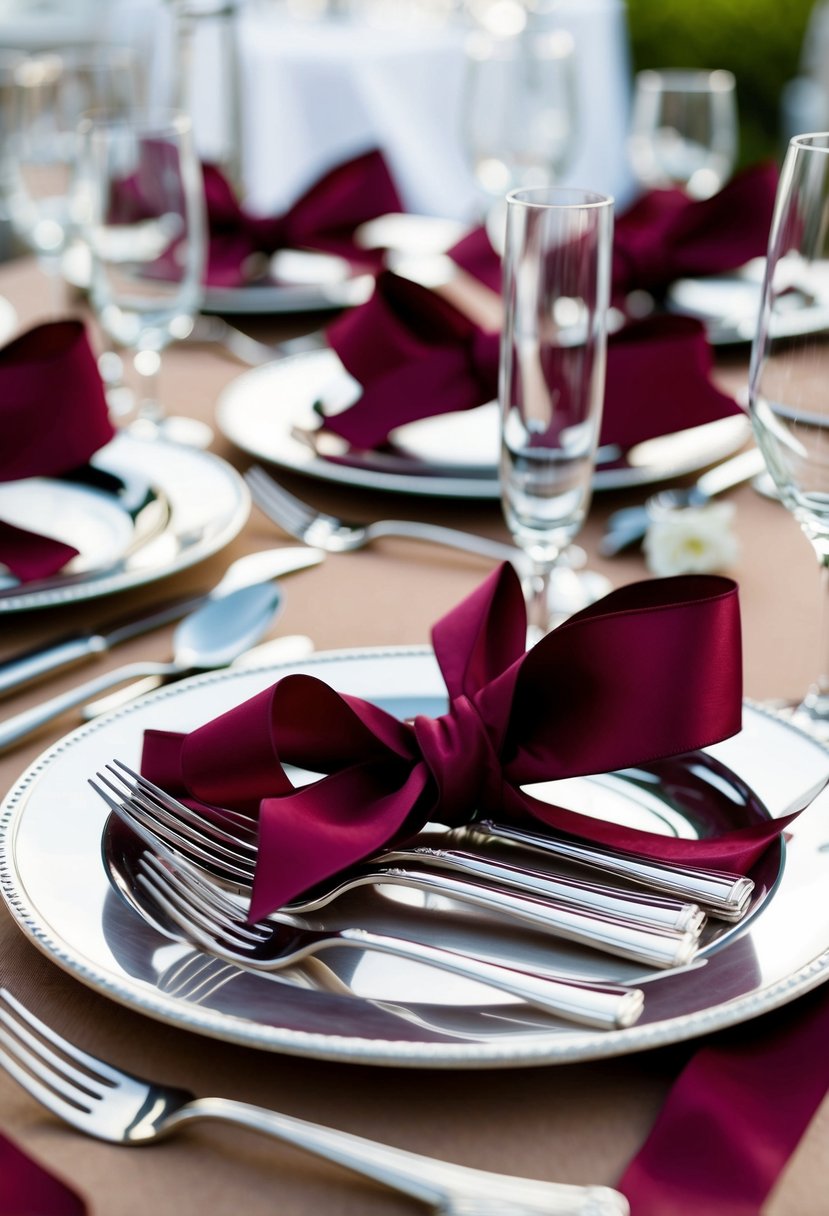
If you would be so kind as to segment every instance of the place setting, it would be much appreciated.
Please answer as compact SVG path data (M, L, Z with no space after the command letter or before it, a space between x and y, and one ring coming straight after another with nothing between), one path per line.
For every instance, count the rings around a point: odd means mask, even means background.
M0 896L14 944L0 978L0 1107L34 1099L45 1110L0 1134L0 1216L35 1216L38 1192L57 1216L85 1216L101 1203L122 1146L144 1145L147 1175L187 1190L186 1170L218 1186L246 1171L236 1202L270 1204L281 1182L297 1215L329 1185L349 1212L389 1191L439 1212L604 1212L618 1216L762 1211L822 1103L829 940L826 888L829 712L822 664L806 694L779 682L811 653L800 566L781 545L772 571L725 535L736 511L739 538L802 533L825 566L823 459L824 213L829 191L829 136L794 136L782 164L737 165L733 76L644 72L634 80L629 153L636 198L565 180L579 140L579 38L540 39L559 76L542 98L533 22L486 52L526 112L561 112L562 123L526 129L529 178L546 156L547 181L526 180L514 123L477 132L478 163L509 173L467 220L408 212L395 156L363 139L277 209L251 207L233 159L212 163L197 147L192 113L138 103L131 66L104 111L85 103L60 151L64 189L48 271L83 290L72 309L43 319L37 276L13 304L22 324L0 348L0 606L9 628L1 668ZM698 510L734 490L732 513L710 516L720 544L679 541L667 574L654 557L652 524ZM189 1125L207 1119L256 1131L357 1176L253 1152ZM14 61L15 88L52 90L81 71L69 55ZM574 1106L572 1162L538 1114L582 1082L592 1098ZM231 382L210 361L248 315L258 324ZM396 520L377 494L392 492L429 516ZM79 633L59 628L62 608L90 601ZM439 1128L440 1144L411 1136L414 1114ZM195 33L173 13L180 66ZM322 329L295 337L309 311L332 312ZM17 973L26 949L54 983ZM746 392L731 393L733 360L745 362ZM497 526L464 527L476 501ZM774 497L737 490L763 473ZM65 991L78 994L75 1023L59 1010ZM188 570L215 559L195 592ZM182 1130L177 1150L152 1147ZM360 1119L380 1102L383 1124Z

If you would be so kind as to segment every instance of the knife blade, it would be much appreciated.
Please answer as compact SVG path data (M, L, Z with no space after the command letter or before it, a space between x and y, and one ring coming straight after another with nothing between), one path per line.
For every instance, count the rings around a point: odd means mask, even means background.
M217 585L210 590L171 600L146 612L117 618L92 631L64 636L45 646L40 646L0 663L0 696L14 692L37 680L82 661L107 652L122 643L176 621L209 599L219 598L243 586L266 581L318 564L326 556L322 551L303 546L288 546L246 555L231 564Z

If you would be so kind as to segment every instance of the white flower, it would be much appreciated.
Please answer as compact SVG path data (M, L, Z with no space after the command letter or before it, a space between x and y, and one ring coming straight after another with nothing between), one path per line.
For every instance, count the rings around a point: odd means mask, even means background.
M643 546L647 565L651 572L659 577L693 573L711 573L723 570L737 559L739 551L738 542L730 526L734 513L734 506L730 502L696 507L668 510L655 514L648 527Z

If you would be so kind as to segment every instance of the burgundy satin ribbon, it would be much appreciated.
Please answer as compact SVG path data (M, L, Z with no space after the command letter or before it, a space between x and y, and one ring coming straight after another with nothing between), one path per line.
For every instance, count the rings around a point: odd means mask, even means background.
M84 1216L87 1208L81 1198L65 1184L53 1176L22 1152L12 1141L0 1135L0 1216Z
M751 259L765 255L779 175L775 164L763 163L749 168L736 175L717 194L706 200L692 200L679 190L657 190L646 193L616 220L612 276L614 295L619 296L638 288L658 293L678 278L718 274L739 268Z
M646 581L618 590L572 618L525 653L526 610L516 574L504 565L433 628L433 645L449 696L448 713L404 724L371 703L336 692L315 676L294 674L191 733L146 731L141 771L174 794L204 805L245 809L259 814L258 858L250 915L254 920L391 843L410 838L429 820L455 826L483 817L528 823L654 858L746 871L788 820L763 821L704 840L679 840L616 825L539 801L520 790L526 783L612 770L703 747L741 729L741 657L737 589L729 580L703 576ZM294 791L282 764L294 764L328 776Z
M365 304L342 315L327 331L327 339L348 371L364 389L356 403L340 413L323 416L323 429L338 435L356 449L370 450L383 444L395 428L422 418L475 408L497 397L500 335L482 330L450 304L425 287L385 271L378 276L373 296ZM627 448L646 439L703 424L740 412L738 404L711 382L711 352L702 323L689 317L655 316L626 325L608 340L606 394L599 442ZM468 265L486 280L488 264L477 238L468 238L467 248L475 252ZM555 379L552 351L544 373ZM497 258L489 247L489 262Z
M281 248L305 248L338 255L373 270L379 265L376 255L355 243L354 232L358 226L381 215L404 209L384 158L378 150L372 150L332 168L309 187L285 213L271 217L257 217L250 214L239 204L230 185L215 165L203 165L210 241L206 282L211 286L234 287L249 281L246 267L255 253L270 254Z
M93 453L112 439L115 434L95 359L81 321L68 320L37 325L0 349L0 424L4 436L0 451L0 481L11 481L38 476L58 476L85 464ZM0 558L21 581L46 577L58 571L78 552L75 548L0 521Z
M829 985L823 984L817 991L780 1010L744 1024L697 1051L674 1084L646 1142L629 1165L617 1186L630 1200L632 1216L758 1216L769 1193L829 1090ZM814 1195L816 1212L826 1204L820 1185Z

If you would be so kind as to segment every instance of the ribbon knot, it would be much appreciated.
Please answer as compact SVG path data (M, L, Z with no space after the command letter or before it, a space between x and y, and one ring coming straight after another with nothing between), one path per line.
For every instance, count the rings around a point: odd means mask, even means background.
M476 811L492 808L502 784L501 765L486 727L473 702L464 694L453 699L447 713L433 720L422 715L415 719L413 726L418 745L438 791L437 802L441 810L441 822L451 826L459 826L471 819Z
M260 832L250 917L256 920L381 849L412 838L428 822L462 825L483 814L503 822L520 822L660 859L746 871L788 820L762 820L706 840L684 840L624 827L538 800L521 788L534 783L628 768L704 747L741 729L741 648L736 586L729 580L704 575L652 580L621 589L572 617L525 654L526 614L517 574L506 563L432 629L434 652L448 692L449 708L442 716L404 723L371 702L336 691L319 678L294 673L189 734L146 731L141 771L188 799L232 808L258 806ZM294 789L284 766L293 764L324 776Z

